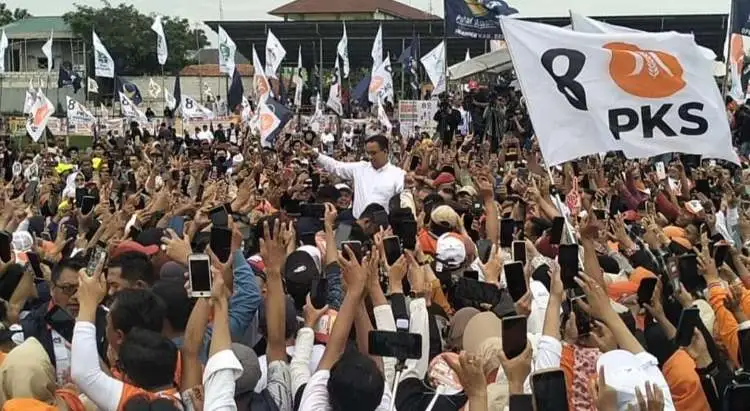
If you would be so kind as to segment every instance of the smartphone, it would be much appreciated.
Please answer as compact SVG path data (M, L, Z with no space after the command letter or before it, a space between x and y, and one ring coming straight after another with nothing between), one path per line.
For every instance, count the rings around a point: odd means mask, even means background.
M372 217L373 223L377 225L379 227L385 230L389 227L388 215L386 211L378 211L374 212Z
M602 209L592 209L593 213L595 216L597 220L605 220L607 219L607 215L606 210Z
M502 348L508 360L516 357L523 353L527 343L527 316L513 316L502 318Z
M747 411L747 404L750 403L750 384L734 383L736 384L729 385L726 390L724 396L724 411Z
M133 173L132 171L127 173L128 185L128 189L133 192L137 192L137 184L134 172Z
M524 267L522 263L518 261L504 265L504 273L508 291L514 302L518 301L525 295L528 290L524 273Z
M84 188L76 188L75 191L75 204L78 208L82 207L83 198L85 197L88 192L89 191Z
M401 247L400 242L398 237L394 236L390 236L383 239L383 245L387 262L390 267L401 257Z
M581 307L577 302L578 301L587 302L585 295L579 297L575 297L570 300L571 309L575 316L577 332L579 337L584 337L590 334L591 330L592 320L591 316L584 310Z
M476 242L477 250L477 254L480 260L485 265L489 259L491 255L492 247L492 241L485 239L481 239Z
M523 241L514 241L512 244L512 253L514 261L521 262L524 266L526 263L526 243Z
M415 250L416 246L417 229L417 225L416 221L404 221L399 224L400 237L401 239L403 248L407 250Z
M692 292L700 288L705 285L705 280L699 275L696 255L692 253L684 254L678 257L678 267L680 280L688 292Z
M479 281L479 272L475 270L467 270L463 272L463 277L475 280L475 281Z
M559 245L561 241L565 220L563 217L555 217L552 224L552 228L550 230L550 244Z
M189 257L189 273L190 295L193 298L211 297L212 277L210 267L210 263L208 255L204 254L191 254Z
M645 304L650 304L653 297L653 294L658 281L657 278L650 277L648 278L643 278L641 281L637 291L637 296L639 305L642 306Z
M300 205L301 215L302 216L317 219L323 219L325 216L325 205L317 203L305 203Z
M167 228L172 229L179 237L183 237L184 233L185 217L183 216L174 216L170 218L168 223Z
M721 267L726 261L729 249L729 245L721 243L723 244L716 244L713 251L714 253L714 259L717 267Z
M418 334L401 331L390 331L374 330L369 332L368 337L369 354L382 357L396 358L400 360L411 359L418 359L422 357L422 335Z
M561 278L565 289L574 289L578 287L577 283L574 280L578 273L579 263L579 247L577 244L559 245L558 261L561 271Z
M85 215L89 214L93 209L96 201L96 198L91 196L84 196L82 197L81 206L81 212L84 216Z
M415 155L413 156L412 156L409 168L410 171L415 171L421 162L421 157Z
M515 228L515 221L511 218L502 218L500 225L500 246L503 248L507 248L511 247L514 239L513 236Z
M225 206L221 205L210 210L209 213L209 217L211 221L213 227L228 227L229 223L229 215Z
M657 178L661 181L661 180L665 180L667 177L665 166L664 162L659 162L655 163L655 170Z
M355 257L356 257L357 261L361 263L364 255L363 256L362 243L359 241L346 241L341 243L341 249L344 253L347 246L353 252ZM344 255L347 259L349 256L345 253Z
M666 259L666 266L667 274L669 278L669 282L672 288L672 293L676 295L676 294L680 289L680 282L678 262L678 257L675 256L671 256Z
M695 189L699 192L704 194L709 197L710 197L710 185L708 180L706 179L699 179L695 180Z
M567 389L565 377L563 370L559 369L548 369L536 372L531 375L531 384L534 407L535 410L554 411L568 411L568 406Z
M225 227L212 227L210 234L210 244L211 250L221 262L228 262L231 254L232 231Z
M750 369L750 329L746 329L744 330L739 330L738 334L740 345L739 349L740 357L740 362L744 371Z
M675 341L680 347L686 347L690 345L694 331L698 321L700 321L699 314L699 309L696 307L690 307L682 310L679 321Z
M301 207L300 200L286 199L282 202L281 208L286 211L286 214L290 216L300 216L302 211L301 212Z
M11 261L11 257L12 249L11 247L12 243L12 238L11 234L6 231L0 231L0 258L3 262L7 262Z
M30 267L31 267L34 274L35 278L43 280L44 276L43 272L41 268L41 261L38 254L34 252L28 251L26 253Z
M522 181L525 182L528 180L529 172L528 168L523 167L517 169L517 178Z
M45 322L63 338L68 342L72 342L74 326L75 326L75 318L63 308L57 305L53 305L51 309L45 314Z

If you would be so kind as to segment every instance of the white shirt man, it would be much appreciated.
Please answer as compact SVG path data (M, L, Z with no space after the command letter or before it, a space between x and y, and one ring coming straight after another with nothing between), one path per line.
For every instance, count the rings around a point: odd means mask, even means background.
M206 126L202 131L198 133L197 138L202 141L205 140L209 142L210 144L213 140L213 134Z
M335 138L333 134L331 133L329 129L326 129L324 133L321 136L320 140L322 147L323 145L323 150L326 155L332 155L334 150Z

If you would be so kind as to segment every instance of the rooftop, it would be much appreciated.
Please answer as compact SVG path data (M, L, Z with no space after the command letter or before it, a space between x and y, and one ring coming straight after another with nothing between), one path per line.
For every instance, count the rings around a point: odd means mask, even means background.
M282 16L290 14L338 14L371 13L378 11L406 20L435 20L441 18L394 0L296 0L279 7L268 13L275 16Z
M68 39L77 38L70 27L61 16L32 16L13 22L1 27L6 33L8 39L13 40L48 39L50 35L50 31L54 31L54 37L57 39Z

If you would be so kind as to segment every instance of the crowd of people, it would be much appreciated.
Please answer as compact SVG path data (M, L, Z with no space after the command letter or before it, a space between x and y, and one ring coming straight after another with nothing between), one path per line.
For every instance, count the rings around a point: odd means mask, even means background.
M206 128L180 138L166 124L153 136L134 125L124 136L98 135L91 148L83 150L54 141L19 148L0 141L0 159L5 175L0 197L0 404L2 410L130 411L151 410L407 411L737 410L750 408L749 381L744 371L750 364L750 167L673 153L650 159L627 159L620 153L607 153L548 168L541 157L521 94L506 88L477 91L475 87L461 100L442 99L435 136L417 130L406 136L371 123L366 130L315 133L302 123L277 139L275 149L265 149L241 126ZM740 109L734 122L738 144L747 144L746 109Z

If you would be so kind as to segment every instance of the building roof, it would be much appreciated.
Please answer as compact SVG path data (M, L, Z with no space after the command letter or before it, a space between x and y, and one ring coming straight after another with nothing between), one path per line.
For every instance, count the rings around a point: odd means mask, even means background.
M440 17L433 15L394 0L296 0L270 11L269 14L277 16L282 16L290 14L336 14L359 13L372 13L379 11L404 19L411 20L429 20L440 19Z
M5 25L1 29L5 30L7 37L11 40L36 39L47 39L50 35L50 31L54 31L54 37L58 39L66 39L77 38L70 27L61 16L32 16Z

